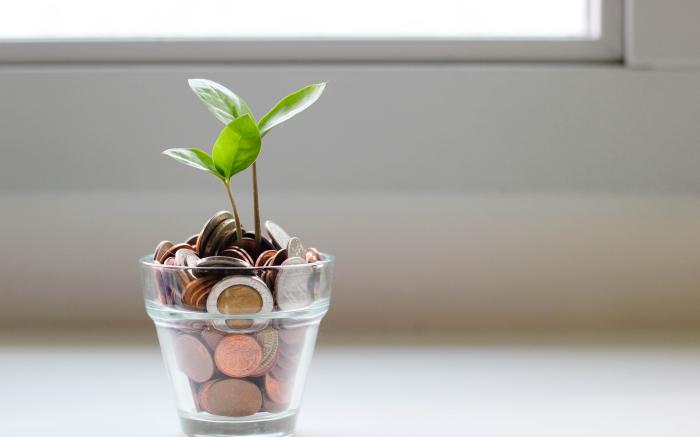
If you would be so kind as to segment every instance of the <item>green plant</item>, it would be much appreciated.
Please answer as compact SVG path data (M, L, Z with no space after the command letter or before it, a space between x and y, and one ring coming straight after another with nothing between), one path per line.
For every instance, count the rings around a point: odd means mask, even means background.
M233 211L236 222L237 237L241 239L241 226L235 202L230 187L230 177L252 165L255 236L256 244L259 248L261 234L258 183L256 161L261 147L262 139L272 128L295 116L309 107L319 98L325 87L325 83L312 84L294 92L283 98L265 115L256 123L250 107L244 100L227 88L215 82L204 79L189 79L189 85L193 91L216 118L226 125L213 147L212 156L198 149L168 149L163 153L185 164L211 173L224 183Z
M203 151L195 148L185 149L179 148L164 150L164 154L173 158L178 161L195 168L206 171L215 176L224 183L232 208L236 224L236 233L238 239L242 238L242 228L236 204L230 186L231 177L249 167L257 159L261 146L261 136L256 123L249 114L245 114L230 122L223 128L213 146L211 156Z

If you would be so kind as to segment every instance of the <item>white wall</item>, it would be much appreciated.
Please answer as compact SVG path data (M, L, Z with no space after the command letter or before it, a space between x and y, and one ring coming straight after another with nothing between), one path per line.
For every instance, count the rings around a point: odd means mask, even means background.
M509 328L683 326L700 324L699 203L700 73L692 71L635 71L613 66L521 66L403 65L74 66L3 67L0 73L0 194L2 239L0 324L5 326L54 324L79 325L97 320L104 326L147 324L141 305L136 259L163 238L182 239L197 230L209 214L226 206L224 194L210 177L172 162L158 153L167 146L207 146L220 127L188 91L185 78L197 76L221 81L242 93L259 115L281 95L311 81L329 80L327 92L317 106L268 136L260 163L264 215L276 219L310 244L338 255L334 308L328 320L327 329L421 328ZM248 174L236 180L236 192L248 193ZM430 302L429 311L418 311L422 302ZM248 213L249 200L240 194Z

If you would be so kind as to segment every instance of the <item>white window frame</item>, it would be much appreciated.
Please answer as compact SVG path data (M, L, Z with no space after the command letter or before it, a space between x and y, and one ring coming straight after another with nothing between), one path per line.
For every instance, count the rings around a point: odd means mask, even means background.
M128 40L106 41L102 40L71 41L67 40L39 41L0 41L0 63L156 63L179 62L424 62L617 62L623 62L623 0L601 0L600 11L591 11L602 16L598 39L569 38L565 39L383 39L350 40L346 39L266 39Z

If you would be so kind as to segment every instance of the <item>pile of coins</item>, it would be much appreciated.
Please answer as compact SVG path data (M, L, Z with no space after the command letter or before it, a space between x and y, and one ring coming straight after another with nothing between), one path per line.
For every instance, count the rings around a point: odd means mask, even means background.
M254 234L245 232L237 239L235 220L229 212L223 210L210 218L199 233L180 244L164 241L158 244L154 253L154 261L165 266L179 266L172 269L164 268L157 271L158 299L162 304L176 308L222 315L241 315L302 309L312 304L325 285L324 278L312 267L323 258L317 249L305 249L298 237L292 237L278 225L269 221L264 224L270 239L262 235L258 243ZM240 417L262 412L283 412L290 402L299 359L304 347L306 328L280 319L271 324L269 318L247 319L239 317L221 317L206 321L192 322L175 330L172 340L172 348L178 368L188 378L197 410L220 416Z
M291 327L269 326L254 334L226 334L212 327L200 326L174 333L172 344L175 360L180 371L189 378L194 403L197 410L220 416L240 417L262 412L276 413L285 410L290 402L296 376L298 363L304 346L306 327L302 326Z

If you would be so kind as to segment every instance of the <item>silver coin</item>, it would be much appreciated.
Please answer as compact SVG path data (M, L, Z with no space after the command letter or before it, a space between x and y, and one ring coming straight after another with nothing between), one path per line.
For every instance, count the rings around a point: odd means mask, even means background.
M196 266L200 259L194 251L189 249L179 249L175 254L175 262L177 266L196 267Z
M274 222L267 220L265 223L265 227L273 243L279 249L286 248L288 244L291 237L287 232Z
M266 284L262 280L255 276L232 276L224 279L216 283L212 288L206 303L207 312L215 314L222 314L219 310L218 305L218 301L221 294L229 288L235 285L242 285L253 289L260 295L262 304L261 308L258 312L271 312L275 303L272 295ZM230 327L226 320L221 320L217 319L213 323L216 328L224 332L243 333L256 332L261 330L268 326L270 320L251 320L251 326L246 328L234 328Z
M208 257L202 258L197 262L196 267L241 267L246 268L252 266L247 262L237 258L225 256L212 256Z
M275 293L278 307L283 310L292 310L302 308L310 305L313 301L314 273L312 266L306 263L305 259L298 257L292 257L286 259L281 265L282 268L278 271L275 280Z
M287 254L288 258L296 257L301 258L305 258L306 250L302 244L299 238L295 237L291 237L287 245Z
M230 219L234 219L231 213L227 211L220 211L210 218L204 226L200 232L198 237L197 244L195 249L200 256L205 256L205 248L209 238L218 225L225 220Z
M231 235L235 233L235 219L227 219L223 221L212 231L207 239L203 253L206 256L216 255L223 247L227 242L232 241Z

